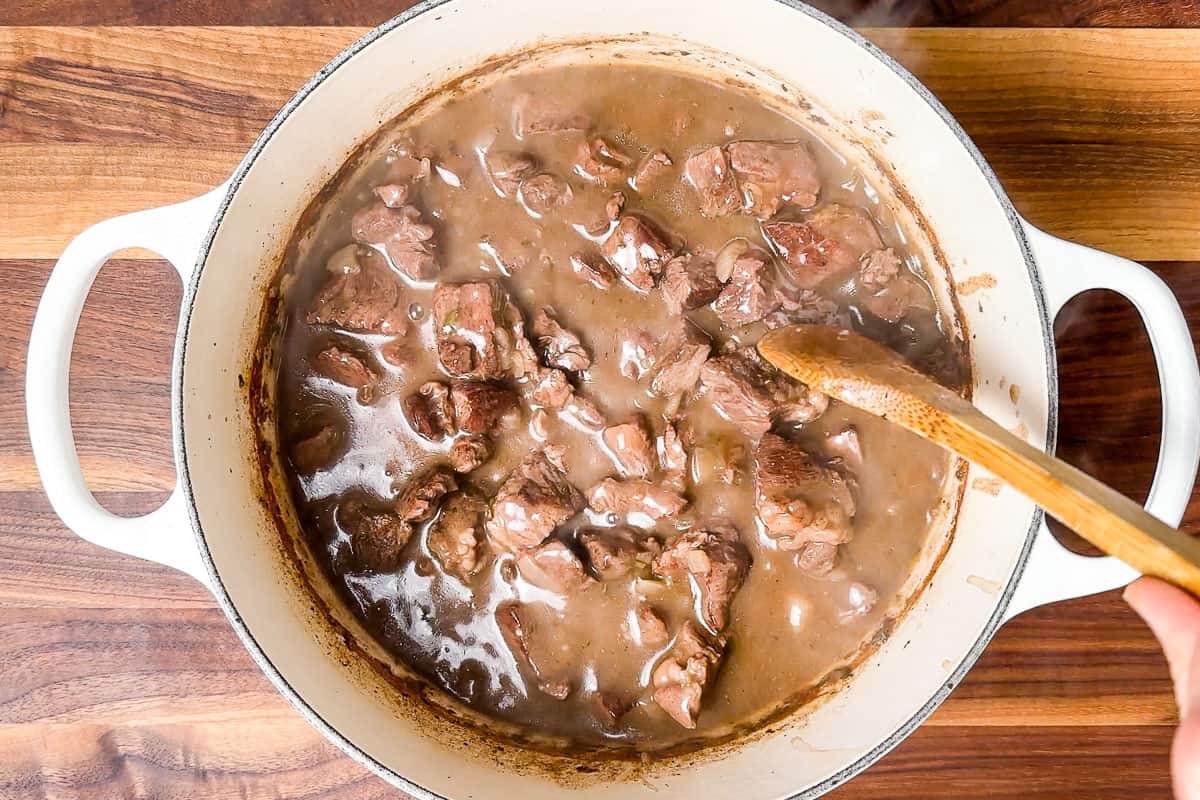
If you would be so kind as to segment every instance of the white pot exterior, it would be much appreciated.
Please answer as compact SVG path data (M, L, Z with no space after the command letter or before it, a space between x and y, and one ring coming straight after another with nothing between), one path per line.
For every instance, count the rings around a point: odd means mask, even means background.
M190 253L201 253L186 293L175 365L175 442L182 489L149 525L109 536L78 487L48 474L70 470L69 433L55 432L56 385L30 365L30 427L48 492L67 524L94 541L177 565L210 584L243 640L272 680L321 729L354 756L415 795L453 797L739 797L816 796L866 767L916 726L954 687L1010 610L1119 585L1132 574L1119 564L1070 556L1042 533L1040 511L1012 489L965 491L955 537L926 590L884 643L842 690L801 719L682 769L652 769L635 781L618 782L606 773L565 783L473 746L449 726L381 701L387 689L342 665L328 631L315 633L310 603L291 579L274 521L262 500L252 421L238 376L254 353L264 292L299 213L355 147L419 96L493 57L549 41L639 36L641 41L674 40L689 54L657 58L681 68L700 68L703 50L725 53L761 69L741 77L768 90L781 80L811 100L833 129L859 138L894 173L930 226L954 282L991 275L995 285L962 298L962 319L971 341L977 406L1005 426L1023 425L1034 445L1052 446L1057 393L1050 316L1070 295L1101 282L1126 291L1149 314L1164 378L1164 420L1170 438L1150 509L1177 524L1196 471L1199 380L1186 326L1168 293L1139 267L1059 242L1023 226L974 148L926 91L875 48L817 13L776 0L741 0L735 7L717 0L563 3L559 0L452 0L419 6L358 43L315 77L269 127L228 185L205 197L111 231L113 241L127 234L149 246L146 222L161 224L162 251L187 273ZM1095 283L1035 263L1029 241L1039 253L1092 264ZM1039 555L1030 566L1053 577L1017 588L1022 568L1034 541ZM30 349L53 346L41 312ZM59 265L67 280L71 259L86 262L90 254L68 251ZM199 242L196 222L214 219L206 245ZM189 511L199 553L188 538L182 510ZM1022 390L1015 406L1006 387L1014 383ZM971 466L966 485L985 474Z

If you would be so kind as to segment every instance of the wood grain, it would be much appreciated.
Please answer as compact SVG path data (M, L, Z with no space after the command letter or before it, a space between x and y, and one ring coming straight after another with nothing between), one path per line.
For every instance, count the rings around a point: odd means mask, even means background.
M75 26L120 25L190 26L195 25L297 25L374 26L414 4L412 0L257 0L253 4L235 0L175 0L171 2L139 2L135 0L113 0L99 3L92 0L29 0L0 8L0 25L54 24ZM843 21L856 25L903 26L1047 26L1183 27L1200 25L1200 5L1191 0L950 0L813 0L813 5Z
M24 429L22 385L29 321L52 262L66 240L91 221L196 194L224 179L265 122L307 76L362 31L331 29L59 29L0 29L0 425L0 798L381 798L399 795L328 744L273 691L201 588L175 572L94 548L63 529L39 489ZM931 84L976 138L1023 210L1053 232L1145 259L1172 286L1192 321L1200 323L1200 247L1194 149L1187 132L1200 118L1200 31L869 31ZM967 678L927 724L876 766L831 797L1169 798L1166 757L1176 715L1165 665L1151 636L1114 593L1031 611L1004 627ZM103 505L118 514L143 514L161 503L171 486L168 373L179 281L162 263L127 258L105 268L95 286L76 339L70 399L85 470ZM1106 293L1090 293L1071 302L1058 320L1062 390L1061 454L1131 496L1144 496L1158 442L1158 393L1145 336L1129 304ZM139 0L30 0L0 5L0 24L374 24L404 2L303 0L143 2ZM1195 2L1116 0L900 0L871 3L850 1L842 12L873 23L1198 25ZM1184 527L1200 531L1200 499L1192 497Z
M227 177L263 125L310 74L363 31L327 28L23 29L0 29L0 173L8 177L0 190L0 258L54 257L76 231L107 216L192 197ZM979 30L967 36L945 30L904 31L874 28L867 33L929 83L977 141L1021 211L1035 223L1065 237L1140 260L1200 260L1200 143L1191 133L1200 121L1200 30ZM72 199L66 214L60 200L67 195Z

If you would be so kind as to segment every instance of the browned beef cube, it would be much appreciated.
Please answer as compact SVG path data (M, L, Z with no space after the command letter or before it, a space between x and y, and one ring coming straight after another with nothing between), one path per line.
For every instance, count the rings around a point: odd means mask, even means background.
M345 434L336 424L326 424L310 435L296 442L291 448L291 461L297 471L303 474L309 474L330 465L342 451L345 445Z
M351 351L335 345L330 345L317 353L313 360L313 368L320 374L338 383L356 390L358 401L364 404L369 404L373 401L378 377L363 358Z
M453 376L486 379L500 378L505 372L504 356L496 340L496 313L497 299L492 285L487 283L470 283L461 285L439 284L434 291L433 304L434 323L438 357L443 368Z
M531 386L530 397L535 404L554 410L561 410L567 407L574 398L574 389L563 371L555 368L540 368Z
M581 143L576 155L575 173L586 180L604 185L619 183L624 177L625 170L631 165L632 159L602 137L591 136Z
M626 215L621 217L616 226L604 242L601 249L605 258L633 287L646 292L653 288L657 277L661 274L671 256L670 249L648 225L638 217Z
M718 217L733 213L741 208L742 200L727 154L721 146L714 146L689 158L684 165L685 180L695 189L699 200L701 213L708 217Z
M622 527L611 528L587 528L579 530L577 537L588 557L589 564L594 574L602 580L614 580L626 577L633 572L639 563L645 560L638 557L645 551L639 541L642 537L631 529Z
M577 393L573 393L562 410L573 418L579 426L592 431L600 431L606 426L606 419L596 404L587 398Z
M722 292L722 282L717 276L713 260L707 257L691 254L684 254L671 259L666 265L660 288L669 311L677 315L684 311L698 308L715 300Z
M734 261L729 281L713 304L713 310L725 325L736 328L757 322L774 309L775 304L768 256L757 248L748 251Z
M455 380L451 382L450 397L459 430L472 434L483 434L493 431L500 419L518 405L514 391L494 383L474 381Z
M373 572L392 572L399 567L402 552L412 533L412 526L391 512L371 508L361 501L350 499L339 503L336 512L336 520L339 527L349 535L352 552L359 568Z
M492 514L486 525L488 540L499 550L516 551L532 548L539 544L559 525L566 521L584 506L583 497L576 488L569 483L563 469L549 458L546 451L532 453L515 469L501 486L493 502Z
M395 502L395 510L402 520L415 523L425 522L434 515L443 496L457 489L458 485L453 472L445 466L437 466L411 477L400 491Z
M366 248L347 247L336 252L327 263L328 279L314 297L313 305L306 318L309 324L331 325L353 331L376 333L397 333L406 329L408 322L403 304L402 283L379 254Z
M895 324L914 311L932 312L936 309L933 300L927 288L916 278L908 274L902 274L879 291L872 293L859 292L858 304L871 314L887 322Z
M616 279L616 274L608 264L596 256L580 252L570 255L569 262L573 273L578 277L599 289L608 289Z
M396 209L404 207L411 193L410 186L404 183L390 183L373 187L373 192L387 208Z
M880 291L898 277L902 268L902 263L891 247L885 249L871 250L860 259L858 282L860 288L870 293Z
M479 564L483 516L487 507L485 502L476 496L463 493L456 493L447 498L437 519L430 527L427 542L429 550L445 572L464 578L474 572Z
M514 104L513 131L518 140L530 136L578 131L584 131L591 127L591 121L588 115L577 109L571 107L559 98L542 95L537 96L526 94L518 98Z
M533 157L529 154L506 151L489 151L484 158L485 170L498 194L507 197L516 197L522 181L534 174L536 167Z
M763 223L763 233L782 256L796 284L802 288L814 288L828 281L843 277L857 269L861 257L869 251L881 248L883 243L869 215L861 208L828 204L807 215L803 222L783 221Z
M655 185L663 179L671 170L673 162L664 150L654 150L647 154L639 163L630 179L630 186L643 195L654 190Z
M852 534L852 519L855 512L854 498L844 477L836 471L820 465L797 443L769 433L762 437L755 452L756 503L766 533L783 550L799 550L811 541L836 545L848 541Z
M658 349L657 359L651 371L651 393L661 397L667 397L692 390L699 378L701 369L711 350L707 335L688 320L680 320L670 331Z
M776 214L784 203L805 208L815 205L820 187L817 164L807 145L801 142L763 142L744 141L730 143L726 148L732 170L736 178L747 211L760 219L768 219Z
M702 696L707 685L714 676L721 661L724 645L722 640L709 640L689 623L681 629L671 650L652 671L653 701L684 728L694 729L700 709Z
M635 617L637 624L637 643L643 646L657 648L667 643L669 636L665 623L656 612L644 604L640 604L636 609Z
M828 575L833 569L838 553L838 546L832 543L812 541L803 545L797 554L795 561L798 568L807 573L816 576Z
M656 575L672 581L686 581L698 590L702 622L714 633L719 633L728 623L730 605L736 592L742 585L750 566L749 553L739 539L738 532L731 525L713 524L707 530L695 529L680 534L668 542L664 550L654 561L653 570Z
M700 381L715 410L747 435L753 437L760 436L770 429L776 404L772 396L770 375L754 360L741 352L735 352L708 360L700 370Z
M636 417L626 422L608 427L603 431L602 439L620 470L621 474L627 477L647 477L654 468L654 452L644 420L640 417Z
M556 319L543 307L535 314L531 328L537 345L547 365L574 372L585 370L591 365L591 359L578 336L562 327Z
M561 178L548 173L540 173L522 181L519 191L519 198L524 207L536 217L542 217L566 206L573 199L573 192L569 184Z
M440 441L449 436L453 436L457 431L455 420L455 411L450 398L450 391L445 384L437 381L431 381L422 385L417 393L412 394L403 401L402 409L409 425L416 434L430 441Z
M395 267L412 280L423 281L432 279L441 269L435 253L434 230L430 225L422 223L420 211L412 206L390 208L381 201L356 212L351 222L353 236L357 242L383 248Z
M591 580L576 554L562 542L557 540L550 540L533 549L521 553L516 560L517 569L525 580L534 585L551 592L565 594L582 588Z
M669 487L641 479L618 480L607 477L588 491L588 505L595 511L602 513L611 512L620 515L635 513L657 520L677 514L686 506L686 500L676 491Z
M490 458L491 452L489 442L486 436L476 435L458 438L449 450L447 457L453 469L460 474L468 473L483 465Z

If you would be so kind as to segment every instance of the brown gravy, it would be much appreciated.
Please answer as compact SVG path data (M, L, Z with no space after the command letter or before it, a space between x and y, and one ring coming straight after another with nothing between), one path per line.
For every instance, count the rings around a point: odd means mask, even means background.
M720 736L778 711L839 666L873 636L907 579L943 498L949 460L940 450L901 430L807 391L752 359L752 345L767 327L795 321L851 326L885 342L949 384L966 375L901 230L865 179L811 132L739 90L653 68L576 66L514 75L389 128L332 182L317 216L296 233L282 273L285 320L277 385L279 437L305 539L343 597L379 642L419 674L463 702L530 731L587 745L651 751ZM743 152L734 195L705 194L698 155L714 153L717 173L739 164L735 142L775 142L807 151L820 184L814 201L803 200L805 175L793 176L783 200L755 183L753 152ZM671 260L680 253L708 260L701 272L720 296L691 309L667 298ZM657 384L686 317L693 325L686 341L707 341L709 363L681 389ZM576 496L551 498L547 538L528 491L507 500L524 460L547 451L537 468ZM437 293L461 284L486 285L500 338L482 342L467 320L471 308ZM634 482L642 476L666 494L626 514L593 493L605 478ZM507 397L479 426L464 422L473 400L421 389L431 383L450 389L485 383ZM756 421L716 366L747 370L770 415ZM615 252L604 245L631 217L659 236L663 258L639 238ZM879 246L858 246L848 210L868 214ZM556 370L568 383L565 405L533 388ZM523 367L512 343L524 328L538 361ZM681 469L670 461L673 432L685 451ZM813 216L832 207L841 215L821 229ZM538 325L544 308L567 334ZM428 494L412 496L434 471ZM651 447L637 447L639 425ZM741 280L747 292L724 294Z

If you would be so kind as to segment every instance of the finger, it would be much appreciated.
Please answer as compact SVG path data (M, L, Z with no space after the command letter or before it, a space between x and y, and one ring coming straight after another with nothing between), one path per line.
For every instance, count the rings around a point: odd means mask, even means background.
M1200 714L1193 714L1190 718L1182 722L1175 735L1172 747L1171 758L1175 800L1200 800Z
M1200 714L1200 647L1200 604L1187 593L1164 582L1149 578L1140 578L1125 589L1124 598L1152 630L1164 651L1175 687L1175 692L1182 719L1194 713Z

